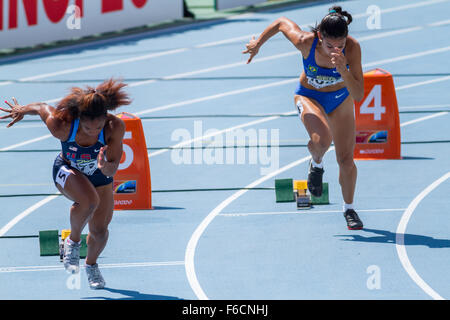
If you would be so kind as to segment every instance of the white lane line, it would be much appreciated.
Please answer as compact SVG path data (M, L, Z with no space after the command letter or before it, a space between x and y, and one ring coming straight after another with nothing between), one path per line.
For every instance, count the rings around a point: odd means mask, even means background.
M400 125L400 127L402 127L417 123L423 121L431 119L437 117L446 115L450 112L440 112L438 113L426 116L412 120L405 122Z
M437 22L431 23L428 25L432 27L437 27L446 25L450 24L450 19L448 20L441 21Z
M432 54L440 53L448 51L450 51L450 46L446 46L448 47L445 47L429 50L419 52L411 54L395 57L397 58L390 58L373 62L364 64L363 67L371 67L378 66L384 64L402 61L415 58L421 57Z
M399 86L397 90L399 90L411 88L424 85L440 82L450 80L450 76L443 76L445 77L441 77L429 80L419 82L411 84L403 85L404 86Z
M381 10L382 13L388 13L398 11L403 11L403 10L416 8L429 5L436 4L444 2L448 2L450 0L436 0L432 1L426 1L410 4L390 8Z
M277 211L269 212L239 212L233 213L234 212L225 213L221 213L217 215L221 216L232 217L248 216L271 215L281 215L300 214L309 213L313 214L330 213L342 213L342 210L299 210L295 211L285 211L275 212ZM406 208L401 208L397 209L393 208L387 208L385 209L358 209L358 212L389 212L404 211Z
M450 107L450 104L441 104L437 105L425 105L403 106L399 107L399 111L415 110L432 109L446 108Z
M126 263L102 264L102 269L117 268L126 268L147 267L170 266L183 266L185 261L164 261L162 262L148 262ZM51 271L58 271L65 270L62 265L53 265L51 266L27 266L5 267L0 267L0 273L11 273L28 272ZM80 268L85 268L85 266L80 266Z
M398 226L396 232L396 248L398 256L401 262L403 267L414 282L425 292L431 297L436 300L443 300L445 299L441 296L434 290L421 278L412 265L408 257L404 241L404 235L406 231L407 225L412 215L419 204L425 197L441 184L445 181L450 178L450 172L449 172L431 184L426 188L413 200L405 211L401 218Z
M140 61L158 57L168 55L184 52L188 50L187 48L183 48L179 49L171 50L149 54L141 56L128 58L91 65L75 68L58 71L19 79L19 82L24 82L37 80L62 75L79 72L88 71L98 68L114 66L115 65L128 63Z
M5 151L15 149L32 143L47 139L48 138L52 137L51 133L37 138L32 139L19 143L3 148L0 148L0 151Z
M7 232L15 225L34 211L51 201L57 198L58 196L53 195L47 197L33 205L15 217L10 221L3 227L0 230L0 236L2 236Z
M166 76L161 78L163 80L173 80L195 75L227 69L245 65L247 61L240 61L234 63L226 64L193 71ZM256 63L268 61L301 54L297 49L296 51L292 51L285 53L264 57L259 58L254 60ZM156 82L162 80L151 79L153 80L149 80L138 82L132 83L127 86L131 87L135 87L145 85Z

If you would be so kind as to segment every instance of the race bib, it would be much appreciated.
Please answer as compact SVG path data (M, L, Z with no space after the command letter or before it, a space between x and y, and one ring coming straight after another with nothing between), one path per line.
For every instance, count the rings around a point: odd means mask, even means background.
M72 167L76 168L78 170L84 174L90 176L94 174L94 173L97 169L97 159L94 159L90 160L77 160L77 162L72 161L71 163Z

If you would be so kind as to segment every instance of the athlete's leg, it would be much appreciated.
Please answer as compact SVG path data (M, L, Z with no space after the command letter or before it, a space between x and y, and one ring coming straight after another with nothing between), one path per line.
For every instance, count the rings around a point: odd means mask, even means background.
M56 185L59 191L70 200L74 201L70 209L70 222L71 228L70 239L74 242L79 242L81 239L81 233L88 222L90 218L97 208L99 204L99 197L96 190L90 181L83 174L76 170L68 169L69 173L63 187L59 182Z
M324 155L330 147L332 141L332 137L329 126L326 113L316 100L300 95L296 95L294 96L296 106L301 110L301 119L309 135L310 139L308 143L308 148L311 154L313 160L317 163L321 163Z
M112 184L97 187L96 190L100 200L100 203L89 221L89 233L87 238L88 250L86 261L86 264L93 265L96 263L98 257L105 247L109 236L108 226L112 219L114 204Z
M353 158L356 136L355 130L354 103L352 97L349 95L342 104L328 115L329 123L335 147L336 156L339 167L339 180L341 187L343 198L346 204L353 204L357 175L357 169Z

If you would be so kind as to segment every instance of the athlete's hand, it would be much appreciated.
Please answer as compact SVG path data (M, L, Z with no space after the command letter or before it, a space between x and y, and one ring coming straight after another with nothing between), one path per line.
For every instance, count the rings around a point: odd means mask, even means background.
M2 108L0 108L0 110L8 113L7 115L3 116L0 117L0 119L12 118L13 120L7 125L7 129L19 121L23 119L24 115L23 108L23 106L19 105L16 99L13 96L12 100L14 104L12 104L7 101L4 102L11 108L10 110Z
M259 49L257 43L257 39L256 41L254 35L247 45L246 46L247 49L242 52L244 54L249 53L250 55L249 60L248 58L247 64L251 62L254 56L258 53Z
M335 51L331 53L331 61L334 66L339 73L342 74L346 72L347 70L347 62L346 58L342 52L342 51L336 49Z
M106 156L105 153L108 147L109 146L105 146L100 148L100 151L97 157L97 165L98 169L102 170L105 166L107 162Z

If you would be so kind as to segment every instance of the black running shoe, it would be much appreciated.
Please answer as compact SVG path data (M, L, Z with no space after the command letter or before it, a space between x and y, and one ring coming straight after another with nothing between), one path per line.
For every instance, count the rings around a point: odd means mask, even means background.
M359 218L356 212L352 209L348 209L344 212L344 216L347 222L347 226L349 230L359 230L363 229L363 224L361 220Z
M321 168L314 167L310 161L307 183L307 185L308 189L312 195L316 197L320 197L322 194L322 179L324 171L324 170L325 169Z

